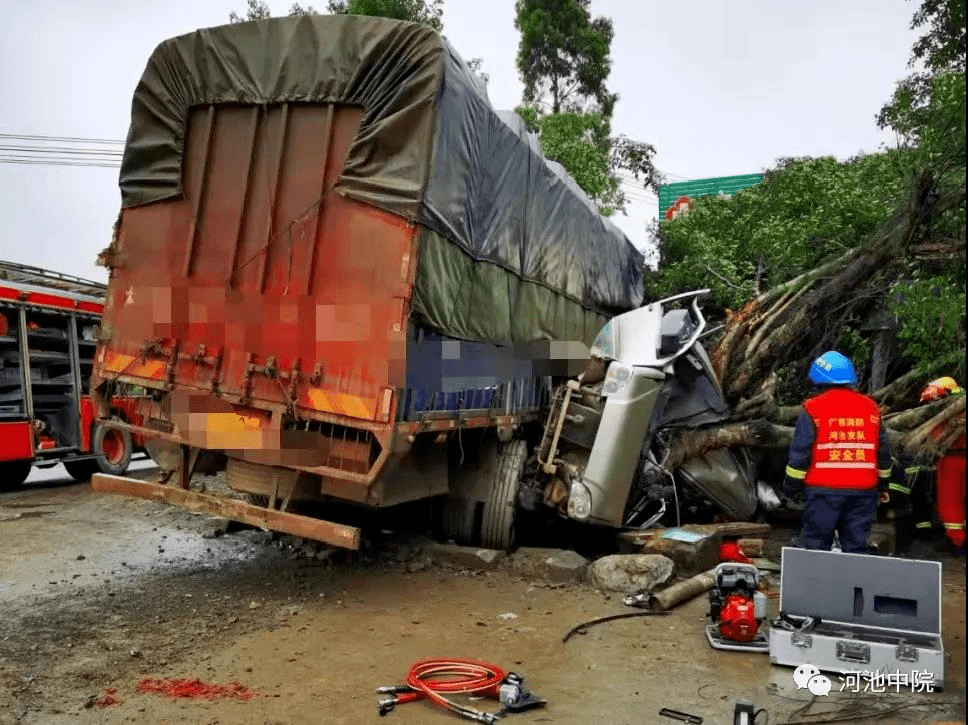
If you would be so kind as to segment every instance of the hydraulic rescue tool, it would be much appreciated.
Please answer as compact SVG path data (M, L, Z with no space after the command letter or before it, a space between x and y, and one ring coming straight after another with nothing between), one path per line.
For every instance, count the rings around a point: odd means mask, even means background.
M546 701L535 696L524 687L522 677L513 672L509 672L488 663L464 659L422 660L414 664L409 671L406 684L376 688L378 693L389 695L378 703L379 715L384 716L393 710L396 705L426 698L441 707L471 720L491 725L508 712L516 712L545 705ZM457 703L447 698L443 694L462 694L495 698L502 707L499 713L489 713Z
M769 649L769 639L761 627L767 617L767 598L759 589L759 571L754 565L726 562L714 568L714 586L709 593L710 612L708 616L713 620L706 628L707 637L712 647L718 649L760 652L767 653Z

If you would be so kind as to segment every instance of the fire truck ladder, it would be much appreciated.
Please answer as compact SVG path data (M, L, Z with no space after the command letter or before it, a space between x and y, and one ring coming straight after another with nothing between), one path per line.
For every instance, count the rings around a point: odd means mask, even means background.
M106 295L107 285L62 273L10 262L0 261L0 282L4 280L54 289L103 299Z

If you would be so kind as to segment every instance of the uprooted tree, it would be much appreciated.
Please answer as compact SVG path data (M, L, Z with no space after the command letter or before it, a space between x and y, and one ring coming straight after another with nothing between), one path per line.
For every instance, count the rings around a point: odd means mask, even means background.
M692 455L727 445L782 448L788 445L801 400L810 392L806 377L810 362L826 349L837 349L851 357L859 369L861 387L881 404L894 450L932 460L965 432L965 396L919 405L918 392L929 379L948 374L965 383L965 10L960 1L926 0L914 18L945 49L944 62L927 66L935 74L918 78L919 96L908 95L909 78L902 81L891 105L879 117L882 123L896 122L904 142L898 148L841 163L831 159L785 159L765 175L764 181L729 198L699 198L691 212L657 226L660 268L647 276L647 299L701 287L711 287L710 313L721 316L724 325L711 350L714 367L734 412L731 423L709 430L684 433L675 441L667 465L671 468Z
M926 243L932 219L965 202L964 189L941 193L934 175L925 170L918 174L906 204L865 244L750 299L736 312L727 311L725 326L712 350L712 360L726 397L733 407L733 423L710 430L680 434L666 465L671 468L692 455L727 445L786 446L792 434L791 425L800 409L792 392L805 388L808 364L823 350L836 347L848 325L887 307L892 272L923 261L921 250L930 245L935 262L940 255L963 273L965 241L952 240L947 248L939 251L938 242ZM960 309L950 337L937 335L937 354L921 361L905 363L903 353L875 349L875 354L890 358L879 366L899 372L893 379L872 385L877 359L862 367L863 385L882 406L893 444L904 453L932 458L944 451L964 430L965 397L917 406L919 390L929 378L954 372L963 378L965 359L964 281L960 289L938 289L939 295L953 297ZM793 371L794 377L783 385L778 370ZM880 329L868 330L877 346Z

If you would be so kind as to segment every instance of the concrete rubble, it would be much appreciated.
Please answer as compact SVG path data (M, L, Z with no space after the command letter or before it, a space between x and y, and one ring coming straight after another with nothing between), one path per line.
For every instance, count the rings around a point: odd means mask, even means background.
M435 565L448 567L469 569L477 571L487 571L495 569L506 556L506 552L497 550L448 544L433 544L429 549L430 558Z
M559 584L580 583L589 563L587 559L574 551L555 549L522 547L510 556L510 567L512 575L525 579Z
M658 585L667 581L673 573L674 563L669 557L656 554L639 554L625 555L619 554L602 557L591 564L588 570L588 581L599 589L627 594L651 590Z

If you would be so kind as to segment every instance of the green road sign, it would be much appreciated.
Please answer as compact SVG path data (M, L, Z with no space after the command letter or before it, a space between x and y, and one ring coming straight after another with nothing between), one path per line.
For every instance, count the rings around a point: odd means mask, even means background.
M686 181L661 185L659 189L659 213L661 218L681 197L688 197L693 199L703 196L718 194L731 195L743 189L760 183L763 178L763 173L757 173Z

